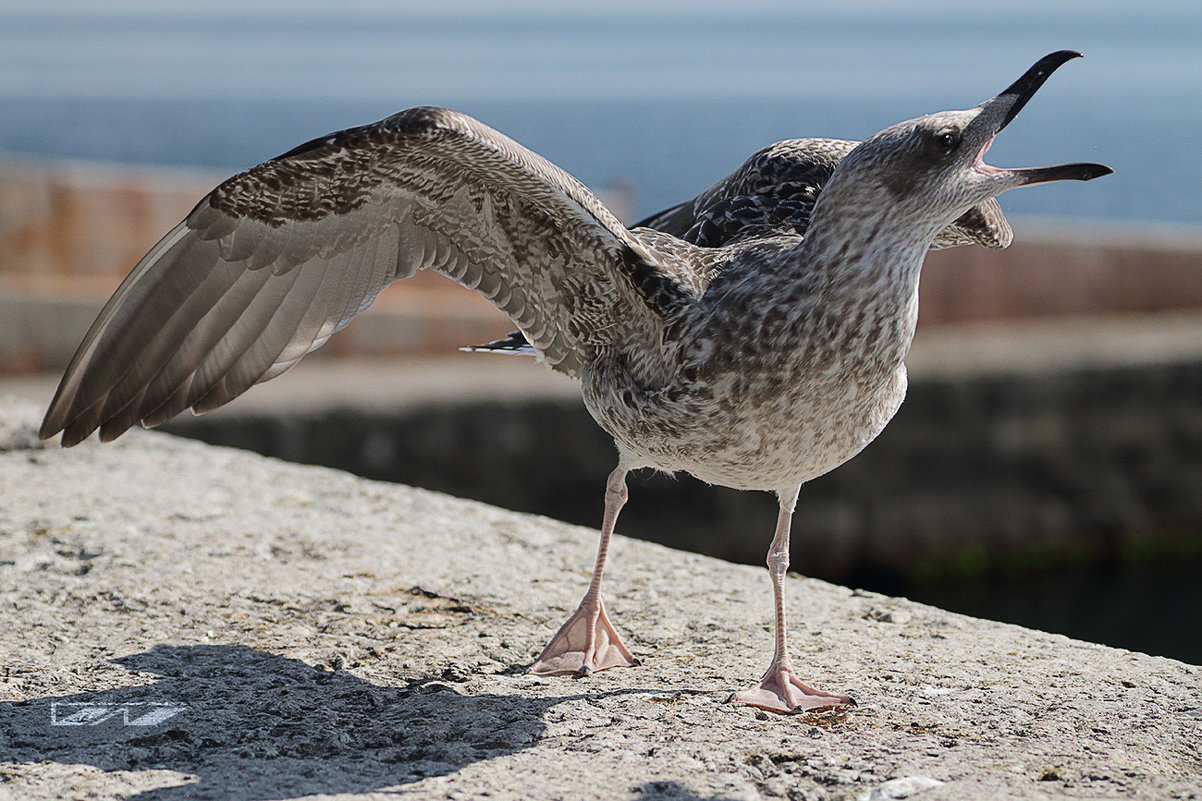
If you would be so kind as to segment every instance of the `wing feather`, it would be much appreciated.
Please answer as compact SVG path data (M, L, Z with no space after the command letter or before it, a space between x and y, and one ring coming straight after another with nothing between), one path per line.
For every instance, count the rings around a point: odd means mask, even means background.
M141 260L102 310L68 368L41 428L43 438L63 430L63 444L73 445L100 427L102 439L112 439L137 422L154 426L189 407L201 413L229 401L255 383L279 375L369 306L385 285L431 268L481 293L509 315L549 365L573 376L599 351L657 341L670 306L688 301L692 287L677 280L684 267L661 270L657 258L576 179L531 151L465 115L444 109L416 108L369 125L314 140L223 182Z
M841 160L860 143L848 140L810 138L780 141L757 151L732 173L692 199L646 218L635 225L674 235L702 247L719 247L742 238L758 236L784 229L803 235L808 228L814 203ZM993 248L1006 248L1012 240L1012 231L996 200L991 198L975 206L942 231L933 242L932 250L972 244Z

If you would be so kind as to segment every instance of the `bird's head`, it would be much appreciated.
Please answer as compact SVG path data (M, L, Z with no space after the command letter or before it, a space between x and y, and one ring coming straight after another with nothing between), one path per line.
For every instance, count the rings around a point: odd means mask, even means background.
M1099 164L1079 163L1045 167L1002 169L984 163L983 158L994 138L1017 114L1057 67L1081 54L1071 51L1060 51L1042 58L1004 92L972 109L936 113L899 123L883 130L863 142L843 160L825 193L837 189L832 195L848 194L866 201L872 196L912 224L925 223L932 235L974 205L1016 187L1062 180L1089 180L1113 172L1110 168Z

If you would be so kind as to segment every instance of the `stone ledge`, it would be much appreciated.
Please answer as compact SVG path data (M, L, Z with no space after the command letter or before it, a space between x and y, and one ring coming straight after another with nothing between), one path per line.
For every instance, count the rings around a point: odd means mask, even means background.
M895 791L923 799L1201 798L1202 669L800 578L787 581L795 660L817 685L854 694L861 705L844 716L782 718L723 703L729 692L757 676L768 654L770 605L765 572L618 537L607 587L610 609L645 666L579 679L529 677L520 672L583 591L596 532L445 496L139 431L105 447L88 443L70 451L22 447L38 410L9 402L0 411L13 449L0 453L0 759L0 785L16 797L35 799L97 797L278 799L318 793L337 798L444 798L815 799L882 798ZM151 711L162 720L153 726L120 725L120 711L137 721ZM58 725L87 714L113 719L87 726Z

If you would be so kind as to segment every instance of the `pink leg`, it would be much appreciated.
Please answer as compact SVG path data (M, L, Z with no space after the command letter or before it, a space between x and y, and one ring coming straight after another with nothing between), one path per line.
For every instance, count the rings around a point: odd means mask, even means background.
M850 697L837 695L815 689L802 683L793 671L786 649L786 624L783 594L783 580L789 564L789 542L791 518L800 488L796 487L778 493L780 508L775 534L768 553L767 561L773 586L775 621L775 645L773 658L760 683L735 693L732 700L737 703L747 704L778 713L788 713L823 710L856 703Z
M609 544L619 511L627 500L628 492L625 483L626 468L620 464L610 475L607 482L605 509L599 546L592 578L588 591L575 613L565 622L540 655L529 672L542 675L561 675L566 674L587 675L592 672L614 667L633 666L640 664L625 646L609 620L600 597L600 587Z

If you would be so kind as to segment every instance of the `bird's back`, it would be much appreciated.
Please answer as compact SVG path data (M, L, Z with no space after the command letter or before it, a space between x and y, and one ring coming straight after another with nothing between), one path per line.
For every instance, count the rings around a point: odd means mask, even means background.
M776 142L756 152L733 172L694 198L643 219L635 226L655 229L703 247L719 247L746 239L784 234L804 235L808 229L815 203L839 164L859 143L855 141L823 138L800 138ZM991 248L1004 248L1011 242L1013 234L996 200L990 199L973 207L937 236L931 247L937 249L976 244Z

